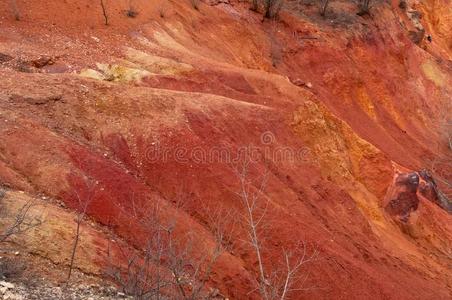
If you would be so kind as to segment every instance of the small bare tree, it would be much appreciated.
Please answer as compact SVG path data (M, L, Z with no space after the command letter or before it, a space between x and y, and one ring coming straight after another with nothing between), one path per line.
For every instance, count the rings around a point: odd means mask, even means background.
M104 19L104 24L108 26L109 25L109 21L106 5L104 1L106 0L100 0L100 3Z
M76 253L80 238L81 232L81 226L86 216L89 206L92 202L96 193L98 186L98 182L91 178L83 177L81 186L77 187L74 187L74 194L76 202L76 207L75 207L77 215L76 218L76 227L73 244L71 252L70 262L69 267L67 279L67 284L68 286L71 277L75 259Z
M259 0L251 0L250 9L251 10L255 12L257 12L259 8Z
M264 18L270 19L277 18L283 6L284 2L284 0L251 0L250 5L250 10L257 12L259 11L260 6L263 7L263 12Z
M361 16L368 14L369 14L370 8L370 6L371 0L359 0L359 5L358 3L359 10L357 14Z
M128 3L129 1L129 7L126 11L126 15L131 18L134 18L138 16L138 13L135 9L133 5L133 0L129 0Z
M17 4L17 0L10 0L10 5L11 9L16 21L20 21L21 18L20 15L19 9Z
M12 223L8 225L0 231L0 245L2 246L4 243L9 242L12 237L24 234L28 231L32 229L41 225L43 221L41 217L31 216L32 214L30 211L35 204L35 199L30 199L20 208L16 214ZM15 276L21 273L25 270L25 264L15 258L10 258L6 257L0 261L0 277L8 277ZM6 196L6 192L0 187L0 201Z
M162 4L158 7L159 16L162 18L165 18L167 9L167 7Z
M330 0L322 0L321 5L320 14L321 16L325 16L329 3Z
M264 2L264 18L268 18L269 19L278 17L284 3L284 0L263 0Z
M190 2L192 6L195 10L199 10L199 8L200 0L190 0Z
M164 254L166 250L165 240L171 240L174 229L172 225L165 226L161 225L159 213L160 213L160 204L158 201L152 206L148 208L141 204L136 203L135 195L132 193L129 209L119 207L121 212L125 214L131 220L143 228L145 239L143 248L129 250L119 246L120 253L118 261L126 261L126 265L120 265L111 254L109 246L107 255L108 263L106 273L109 276L122 288L123 292L137 299L147 299L154 298L159 299L172 284L172 280L167 271L163 266Z
M303 276L299 276L305 264L317 258L319 251L315 248L309 254L306 243L302 242L292 251L288 251L282 248L282 255L284 268L280 269L273 267L271 272L267 270L263 251L264 247L262 230L264 226L264 219L268 209L269 199L265 199L264 191L267 183L268 175L267 171L263 174L260 183L253 182L250 178L251 159L246 158L239 167L235 169L239 183L239 191L237 195L244 209L244 212L242 217L248 234L248 242L256 255L258 267L257 289L261 297L265 300L269 300L278 299L282 300L287 299L291 293L298 291L305 290L304 284L308 277L309 273Z

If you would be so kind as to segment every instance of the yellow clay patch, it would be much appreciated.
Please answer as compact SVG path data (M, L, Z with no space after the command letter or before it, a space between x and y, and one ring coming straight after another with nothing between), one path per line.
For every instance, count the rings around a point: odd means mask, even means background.
M421 65L422 70L427 78L432 81L438 86L441 87L445 85L446 81L446 76L435 63L431 61L428 61Z

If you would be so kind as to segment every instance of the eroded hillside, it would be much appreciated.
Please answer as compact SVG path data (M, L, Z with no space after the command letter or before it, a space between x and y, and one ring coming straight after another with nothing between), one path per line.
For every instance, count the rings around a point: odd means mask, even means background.
M404 10L398 3L375 2L370 15L356 16L356 2L333 1L325 18L318 16L318 5L289 0L277 20L262 20L262 15L249 10L245 1L211 1L194 9L191 1L133 1L133 8L138 14L132 18L123 13L130 8L128 1L106 1L109 25L105 26L100 4L85 0L51 1L17 1L21 21L16 21L7 2L0 5L0 183L12 190L21 190L30 195L41 193L65 203L69 208L77 209L81 198L92 198L86 212L95 221L132 247L143 249L148 233L142 222L152 205L159 204L158 219L174 226L175 235L183 241L189 233L194 253L215 251L217 221L220 216L241 220L243 208L240 197L240 168L251 148L254 159L246 178L249 189L260 192L265 207L263 253L266 269L284 264L281 250L295 250L300 240L320 253L317 258L303 266L302 290L293 291L292 299L312 298L319 299L448 299L452 292L451 260L452 246L450 193L447 184L451 179L450 121L451 117L451 1L408 1ZM216 260L207 285L230 299L260 299L255 283L258 278L257 256L243 240L247 238L246 226L237 221L228 227L228 248ZM97 233L89 236L96 254L89 252L79 270L100 275L107 262L107 237ZM53 240L66 246L72 229L54 225L64 233ZM41 246L38 239L29 246L35 251ZM52 219L64 223L65 213ZM414 12L422 13L422 18L413 17ZM265 188L260 187L265 173ZM95 182L95 193L89 186Z

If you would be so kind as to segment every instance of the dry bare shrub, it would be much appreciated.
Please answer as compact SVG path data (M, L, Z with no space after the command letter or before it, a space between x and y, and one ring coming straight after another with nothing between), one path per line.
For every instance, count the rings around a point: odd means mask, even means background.
M434 187L442 207L450 211L452 207L452 176L450 171L452 167L452 120L450 112L452 111L452 101L445 101L441 106L440 114L433 125L440 137L440 142L438 145L438 152L446 150L446 156L436 157L429 162L426 167L433 181Z
M452 179L450 173L451 168L452 170L452 159L448 158L436 158L432 160L428 169L420 171L420 175L427 181L431 184L437 199L435 200L436 204L448 212L452 214Z
M161 5L160 5L158 9L159 15L161 18L165 18L167 9L165 6Z
M150 207L143 204L138 204L133 195L130 200L132 207L130 211L122 211L129 218L140 225L145 234L144 247L140 249L127 249L117 245L119 254L114 255L109 247L107 255L107 267L105 271L121 288L123 292L137 299L158 299L166 297L172 299L209 299L217 293L214 289L208 290L206 286L216 261L225 250L223 243L225 238L223 227L218 224L213 232L215 244L213 249L205 250L195 249L194 233L188 230L183 237L175 235L175 230L178 225L176 219L164 220L160 217L164 208L157 199ZM219 214L211 213L210 216L216 216L216 221L220 224L224 219L219 218ZM152 199L144 202L152 203ZM123 265L117 262L124 261ZM221 213L223 217L227 214Z
M133 18L137 17L139 13L138 14L138 10L137 12L134 7L133 2L134 1L130 0L128 1L129 5L128 3L129 8L125 11L126 16L132 18Z
M250 5L250 10L257 12L259 11L261 6L263 8L263 12L264 18L272 19L278 17L281 10L284 4L284 0L251 0Z
M329 3L329 0L322 0L321 3L320 15L323 16L325 16Z
M21 18L19 9L17 4L17 0L10 0L10 5L11 9L16 21L20 21Z
M199 10L200 0L190 0L191 5L195 10Z
M17 259L13 258L6 257L2 257L1 259L0 257L0 277L1 279L10 278L14 278L18 277L24 272L26 268L25 264Z
M264 4L264 17L267 18L271 19L272 18L277 18L283 6L284 2L284 0L263 0Z
M38 217L34 217L30 216L30 211L36 204L35 199L31 199L21 207L17 213L14 217L14 220L12 224L8 225L5 229L0 232L0 243L7 242L11 237L25 233L30 230L42 224L42 219ZM0 197L0 199L4 197Z
M359 2L358 6L359 10L357 14L361 16L368 14L369 14L370 9L371 5L370 7L371 0L359 0Z
M257 12L259 8L259 0L251 0L250 9L251 10L255 12Z
M126 16L132 18L133 18L137 17L139 13L136 11L132 9L128 9L127 11L126 9Z
M31 216L31 210L36 204L36 199L30 199L21 207L15 215L11 224L7 224L0 232L0 247L11 241L13 237L23 234L41 225L43 221L41 217ZM25 265L20 261L18 259L5 257L0 257L0 278L10 278L20 276L25 269ZM4 199L6 195L6 191L0 187L0 200ZM2 213L6 214L6 212L2 209Z

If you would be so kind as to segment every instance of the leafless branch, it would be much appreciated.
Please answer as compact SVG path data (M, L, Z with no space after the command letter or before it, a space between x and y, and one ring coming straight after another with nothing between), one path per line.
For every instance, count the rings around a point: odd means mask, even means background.
M325 16L326 12L327 9L329 4L329 0L322 0L321 6L320 13L321 16Z
M101 6L104 19L104 21L105 25L109 25L109 20L106 7L106 6L104 1L106 0L100 0L100 4Z
M148 199L137 201L137 196L133 192L131 202L131 211L121 208L129 218L133 218L145 231L144 249L129 251L121 251L120 258L128 262L127 266L119 266L113 259L109 259L109 266L107 270L107 275L111 276L122 288L124 292L138 299L158 299L168 297L174 297L178 299L207 299L209 294L205 289L216 261L224 250L222 245L225 235L223 222L219 222L214 232L215 244L213 250L204 252L194 249L194 240L190 230L184 237L179 236L176 240L175 231L177 224L176 220L162 220L160 216L164 208L160 199ZM182 201L183 196L179 196L176 202ZM176 203L176 208L181 206ZM148 203L153 203L149 207Z
M0 235L0 243L6 241L13 236L16 235L22 234L42 224L43 220L35 216L34 218L30 217L30 209L36 205L35 199L31 199L23 205L19 210L14 219L14 222L5 229Z

